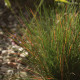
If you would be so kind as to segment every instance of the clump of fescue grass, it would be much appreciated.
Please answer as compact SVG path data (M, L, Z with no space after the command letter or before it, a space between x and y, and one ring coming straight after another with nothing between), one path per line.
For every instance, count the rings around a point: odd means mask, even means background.
M29 55L29 60L28 64L32 66L33 68L34 73L39 73L40 77L41 75L42 80L49 80L47 79L56 80L79 80L80 78L80 46L79 41L80 37L79 36L80 34L79 29L80 31L79 18L80 16L78 12L76 13L77 12L73 9L69 7L65 7L64 10L57 12L59 11L56 11L56 15L53 10L49 10L49 12L43 5L43 11L39 10L38 11L38 16L36 16L36 15L32 10L30 11L33 16L33 18L28 24L27 21L23 16L22 19L21 19L25 27L23 27L21 28L22 36L21 36L17 34L16 36L12 35L12 37L14 37L15 42L19 43L20 47L21 46L28 51ZM21 43L17 42L20 41Z

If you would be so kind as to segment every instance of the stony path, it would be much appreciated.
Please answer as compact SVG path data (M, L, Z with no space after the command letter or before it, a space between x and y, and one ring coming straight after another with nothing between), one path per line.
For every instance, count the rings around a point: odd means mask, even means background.
M28 54L28 52L27 52L21 47L17 45L10 39L3 34L1 33L4 33L0 31L0 79L3 80L1 79L6 80L4 79L9 80L5 78L6 76L8 79L8 75L9 77L14 75L16 74L14 73L19 74L19 72L21 73L25 73L23 75L27 76L27 73L22 71L25 67L26 69L27 62L27 58L26 57ZM17 78L19 76L18 74Z
M5 8L1 7L0 8L0 80L24 80L25 76L27 79L28 73L27 75L26 69L28 69L27 63L27 59L26 56L28 56L28 52L26 51L21 47L14 43L14 41L6 36L4 32L5 27L7 27L7 28L11 30L9 31L16 31L17 22L13 15L8 11L7 13L7 10ZM20 79L21 78L23 79Z

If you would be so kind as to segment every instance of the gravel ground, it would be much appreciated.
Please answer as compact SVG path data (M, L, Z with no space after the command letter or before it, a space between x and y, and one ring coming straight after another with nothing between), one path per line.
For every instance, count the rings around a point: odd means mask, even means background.
M5 35L5 28L6 28L10 31L16 31L17 29L16 27L18 24L17 20L13 17L15 16L10 12L10 10L3 8L5 7L0 7L0 80L23 80L28 77L28 73L25 71L29 69L28 68L27 57L25 56L28 56L28 52L26 51L21 47L16 44L15 43L14 41Z

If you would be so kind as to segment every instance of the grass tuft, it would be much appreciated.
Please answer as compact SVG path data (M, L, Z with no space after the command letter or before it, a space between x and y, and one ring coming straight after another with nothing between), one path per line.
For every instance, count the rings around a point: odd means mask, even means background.
M49 10L49 11L43 6L42 5L43 10L39 9L37 13L38 13L38 15L34 15L36 14L31 10L30 11L33 17L33 19L27 23L27 21L23 15L21 19L20 19L25 26L26 27L22 26L21 31L22 35L20 35L16 34L16 36L14 35L11 36L14 37L14 41L16 42L26 50L28 51L29 55L29 60L28 64L32 66L33 70L34 73L38 73L38 75L43 79L40 79L40 80L50 80L48 79L55 80L77 80L75 79L79 80L80 78L80 41L79 43L80 38L79 36L80 34L79 29L80 31L79 18L80 16L78 12L72 8L68 7L65 6L64 10L60 11L56 11L56 15L53 10ZM37 77L36 80L39 80ZM20 41L21 43L18 42Z

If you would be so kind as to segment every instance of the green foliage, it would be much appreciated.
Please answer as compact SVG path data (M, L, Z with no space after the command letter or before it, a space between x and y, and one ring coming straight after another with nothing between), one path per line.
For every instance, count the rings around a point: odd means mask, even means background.
M54 0L57 1L66 3L70 3L66 0Z
M80 56L79 51L80 47L79 40L80 37L78 36L80 35L79 28L80 27L79 22L79 17L80 17L79 13L77 13L71 8L67 6L61 11L57 11L56 14L55 14L53 10L47 10L48 9L43 6L43 11L39 8L38 10L37 8L38 14L36 17L37 12L35 15L32 10L30 11L33 16L33 18L28 24L27 21L22 15L22 19L21 19L25 25L25 29L24 26L21 30L23 35L21 36L17 34L14 38L16 39L14 39L18 44L18 41L21 41L20 46L21 46L26 49L29 53L29 60L30 60L28 64L32 65L34 69L34 73L36 72L37 74L37 71L43 80L48 80L48 78L51 78L53 80L71 80L73 79L72 75L73 76L76 78L73 78L79 80L80 78L79 74L80 72ZM75 73L75 76L74 75Z

